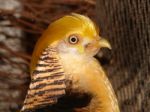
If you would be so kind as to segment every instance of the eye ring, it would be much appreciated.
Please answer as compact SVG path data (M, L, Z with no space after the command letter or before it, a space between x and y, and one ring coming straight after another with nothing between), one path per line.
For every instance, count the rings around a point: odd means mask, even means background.
M77 35L70 35L68 39L68 42L71 44L77 44L79 41L79 39Z

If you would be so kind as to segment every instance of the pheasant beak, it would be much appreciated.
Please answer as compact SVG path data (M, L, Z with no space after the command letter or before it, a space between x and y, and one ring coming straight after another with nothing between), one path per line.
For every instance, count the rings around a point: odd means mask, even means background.
M97 41L93 41L93 43L85 45L86 46L79 45L77 46L78 52L82 54L82 52L83 54L86 49L84 47L88 48L89 49L94 49L95 47L98 48L107 48L111 49L111 45L110 44L106 39L102 38Z
M100 48L107 48L112 49L110 44L106 39L102 38L99 40L99 44Z

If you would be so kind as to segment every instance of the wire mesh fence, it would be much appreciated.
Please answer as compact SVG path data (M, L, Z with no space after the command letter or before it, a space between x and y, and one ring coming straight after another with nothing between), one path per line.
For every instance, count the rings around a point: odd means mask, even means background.
M106 0L97 0L97 19L100 25L102 36L107 37L111 42L113 48L112 53L113 56L111 65L107 68L112 82L113 83L116 90L122 111L123 112L148 112L150 108L150 19L149 21L150 15L150 4L149 0L128 0L124 1L112 0L114 1Z

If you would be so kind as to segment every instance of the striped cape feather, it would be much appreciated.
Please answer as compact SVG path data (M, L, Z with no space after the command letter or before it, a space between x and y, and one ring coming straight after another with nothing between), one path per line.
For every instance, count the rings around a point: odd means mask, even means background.
M30 110L45 106L50 105L57 103L57 99L65 94L65 89L66 87L65 82L65 78L64 71L59 61L59 57L57 53L57 50L53 47L49 46L43 51L41 55L34 71L32 72L31 81L28 92L25 99L23 107L21 111L22 112L30 111Z

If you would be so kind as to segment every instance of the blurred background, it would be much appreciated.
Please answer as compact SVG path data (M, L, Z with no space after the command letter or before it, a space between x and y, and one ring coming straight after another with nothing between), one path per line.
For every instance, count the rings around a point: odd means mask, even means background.
M18 112L21 107L26 94L30 80L29 70L29 66L32 53L35 43L42 33L47 27L51 22L63 16L72 12L75 12L89 16L100 28L100 35L108 39L113 47L112 52L107 49L102 49L96 57L102 64L107 73L110 80L112 84L118 99L121 112L149 112L150 108L150 1L148 0L0 0L0 112Z

